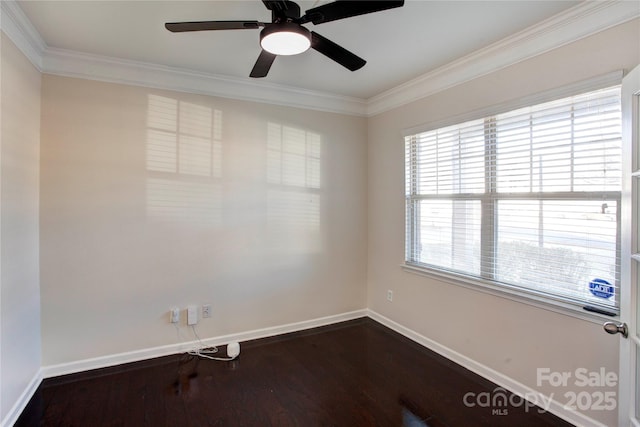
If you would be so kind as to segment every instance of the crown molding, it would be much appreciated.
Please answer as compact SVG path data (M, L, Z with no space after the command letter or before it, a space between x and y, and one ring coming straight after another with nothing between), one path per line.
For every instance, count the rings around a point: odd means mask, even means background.
M541 54L628 21L640 16L640 4L633 0L608 0L602 1L588 0L527 29L373 97L368 99L342 96L249 79L215 75L186 69L96 55L48 47L15 0L0 0L2 17L0 27L40 72L63 76L214 96L359 116L371 117L431 95Z
M38 70L42 72L42 59L47 46L43 39L18 5L16 1L12 0L0 0L0 28Z
M360 116L366 116L366 101L362 99L331 94L264 82L258 82L252 79L214 75L191 70L155 64L89 54L53 48L47 48L43 57L43 73L101 81L214 96L293 107Z
M367 100L367 116L371 117L429 96L447 89L536 56L636 18L640 16L640 2L619 0L595 1L588 0L540 23L423 75L373 97Z

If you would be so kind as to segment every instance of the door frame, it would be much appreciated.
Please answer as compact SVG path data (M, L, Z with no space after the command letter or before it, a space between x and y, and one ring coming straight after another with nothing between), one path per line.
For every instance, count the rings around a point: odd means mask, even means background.
M636 396L638 372L637 360L640 341L638 334L638 284L640 280L640 243L639 239L640 191L640 68L639 65L623 77L622 92L622 146L623 178L622 189L621 244L620 321L627 324L629 336L626 340L620 333L620 354L618 396L618 425L640 427L640 422L636 416L638 395Z

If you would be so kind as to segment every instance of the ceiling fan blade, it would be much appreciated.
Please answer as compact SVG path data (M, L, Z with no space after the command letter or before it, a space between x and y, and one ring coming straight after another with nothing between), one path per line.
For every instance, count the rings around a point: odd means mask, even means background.
M224 30L247 29L256 29L263 25L265 25L257 21L200 21L196 22L185 22L165 23L165 28L172 32L206 31L213 30Z
M393 8L404 6L404 0L337 0L337 1L319 6L306 11L304 16L300 20L301 23L311 22L316 25L319 24L360 15L376 12Z
M349 51L315 32L311 32L311 47L331 59L337 62L351 71L357 70L363 67L366 63L366 61Z
M249 76L253 78L258 78L265 77L268 73L277 55L268 52L264 50L262 50Z

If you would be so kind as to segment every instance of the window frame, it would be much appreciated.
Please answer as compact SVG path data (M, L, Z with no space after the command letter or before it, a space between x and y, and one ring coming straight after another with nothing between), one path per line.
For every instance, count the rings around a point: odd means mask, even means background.
M419 244L419 238L410 240L409 235L420 236L417 232L419 213L414 213L412 222L408 212L411 199L405 196L405 248L404 261L401 267L407 272L437 279L441 281L531 305L548 310L599 323L604 319L619 318L618 312L613 316L585 310L585 303L528 288L487 279L486 268L491 268L481 264L481 277L469 275L409 260L412 245ZM501 114L521 108L581 94L621 84L623 72L619 71L561 88L521 98L517 101L486 108L462 115L405 130L402 135L406 138L426 132L470 121L485 119L485 132L489 127L486 120ZM452 200L456 198L467 200L478 200L481 205L482 215L490 215L493 221L488 221L494 225L481 228L481 239L487 239L494 243L482 243L482 251L494 251L498 237L495 227L495 210L498 200L520 199L543 200L586 200L593 195L588 192L558 192L512 193L496 195L495 179L485 179L486 188L484 193L454 195L450 194L419 195L413 200L443 199ZM617 228L616 251L618 258L620 251L620 221L622 210L630 208L622 205L621 192L611 191L606 194L616 201ZM491 145L486 143L485 135L485 174L491 174ZM405 155L405 174L417 174L417 168L409 170ZM416 179L408 180L405 175L405 183L409 182L414 186L418 185ZM405 193L417 193L416 188L405 188ZM413 150L408 154L414 158L418 154ZM603 191L598 191L598 197L602 197ZM621 297L616 291L616 298Z

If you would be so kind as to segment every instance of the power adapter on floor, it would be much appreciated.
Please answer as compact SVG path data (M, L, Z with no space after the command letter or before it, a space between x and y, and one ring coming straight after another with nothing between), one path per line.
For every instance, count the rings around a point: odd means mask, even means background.
M227 345L227 356L232 359L237 357L240 353L240 344L237 342L232 342Z

